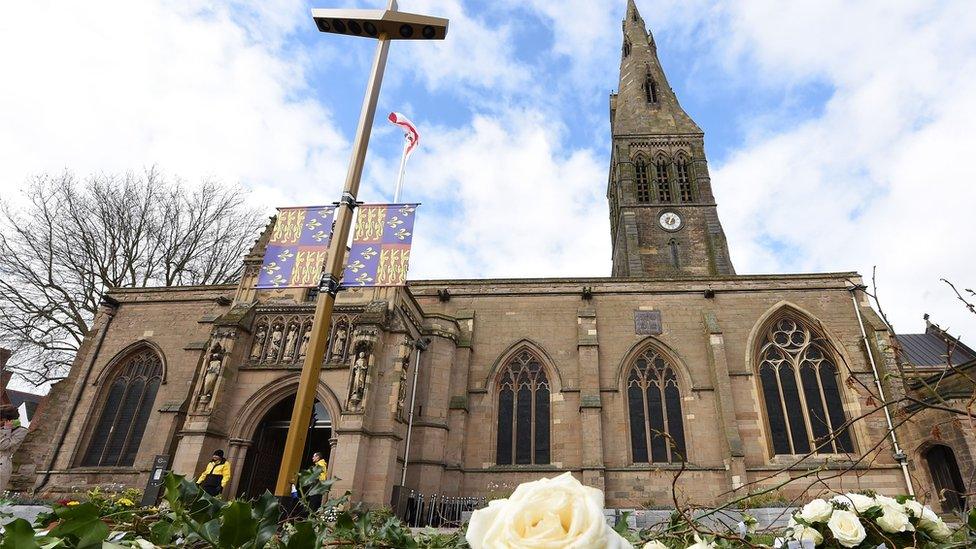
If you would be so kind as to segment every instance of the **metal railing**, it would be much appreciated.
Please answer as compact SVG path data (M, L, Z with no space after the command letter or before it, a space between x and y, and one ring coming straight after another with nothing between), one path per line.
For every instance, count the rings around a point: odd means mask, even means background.
M465 514L486 506L488 498L482 497L448 496L437 494L426 495L410 490L403 518L404 523L410 527L456 528L463 525Z

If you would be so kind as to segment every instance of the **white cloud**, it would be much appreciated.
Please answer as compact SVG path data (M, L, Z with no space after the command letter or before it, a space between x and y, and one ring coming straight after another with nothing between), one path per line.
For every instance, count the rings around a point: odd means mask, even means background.
M320 103L308 99L303 66L280 55L279 46L303 7L300 2L281 0L258 8L159 1L86 3L26 2L11 4L0 22L0 40L4 85L0 87L0 189L6 196L30 174L71 169L81 174L97 171L122 171L156 164L191 181L208 175L254 187L256 200L266 205L293 200L299 189L322 182L317 174L344 170L346 141L335 128L330 114ZM338 189L338 180L326 182Z

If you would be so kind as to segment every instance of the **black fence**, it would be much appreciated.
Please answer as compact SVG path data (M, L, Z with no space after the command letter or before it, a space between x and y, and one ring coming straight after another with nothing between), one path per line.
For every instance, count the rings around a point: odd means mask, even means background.
M486 506L487 498L481 497L447 496L436 494L425 495L414 491L410 491L404 506L402 519L407 526L414 527L453 528L460 527L464 521L464 514Z

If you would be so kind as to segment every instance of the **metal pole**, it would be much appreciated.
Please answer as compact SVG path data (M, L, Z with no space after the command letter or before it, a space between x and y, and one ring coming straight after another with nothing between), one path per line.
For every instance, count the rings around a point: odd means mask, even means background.
M290 496L291 485L298 471L306 440L318 382L331 328L332 314L344 265L346 244L351 230L353 215L378 99L389 49L389 40L385 34L380 34L379 39L356 133L343 193L338 207L337 218L331 241L316 306L308 352L303 367L290 422L283 456L274 494L281 497ZM395 9L396 3L391 0L391 9Z
M907 464L907 457L902 450L898 442L888 404L878 371L871 347L866 332L860 311L857 302L856 293L860 287L856 286L849 288L852 297L852 301L862 336L864 344L866 348L879 396L883 403L883 409L893 446L895 460L899 462L904 478L909 495L915 496L915 494Z
M404 144L395 190L393 201L393 203L399 203L400 193L401 193L405 169L405 165L407 158L407 151L410 144L409 142L405 142Z
M405 446L404 462L402 470L401 482L400 485L405 487L405 482L407 471L414 415L416 391L422 350L427 347L427 343L422 340L418 340L415 344L417 349L411 393L410 411L408 417L408 425Z

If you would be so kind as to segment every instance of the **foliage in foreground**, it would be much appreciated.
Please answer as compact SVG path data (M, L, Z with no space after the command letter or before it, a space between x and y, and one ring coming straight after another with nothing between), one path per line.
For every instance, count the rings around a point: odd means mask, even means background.
M184 477L172 474L166 477L164 502L159 507L140 508L135 505L136 495L128 492L113 496L97 491L89 492L87 502L63 500L54 505L52 512L39 517L33 526L21 518L8 523L0 537L0 549L55 549L185 547L223 549L305 549L329 547L428 549L470 549L463 529L453 533L413 532L385 510L367 510L349 503L349 493L326 501L315 514L299 513L289 517L276 498L269 493L250 501L240 500L226 501L210 496ZM945 549L976 547L976 509L969 514L967 523L953 533L932 511L909 498L844 494L828 500L815 499L792 515L788 529L774 534L753 532L749 515L733 532L713 532L676 511L668 523L642 531L628 530L625 516L613 529L638 549L686 548L695 549L753 547L832 548L923 547ZM301 472L298 510L307 508L308 497L328 494L334 481L320 481L317 468Z

